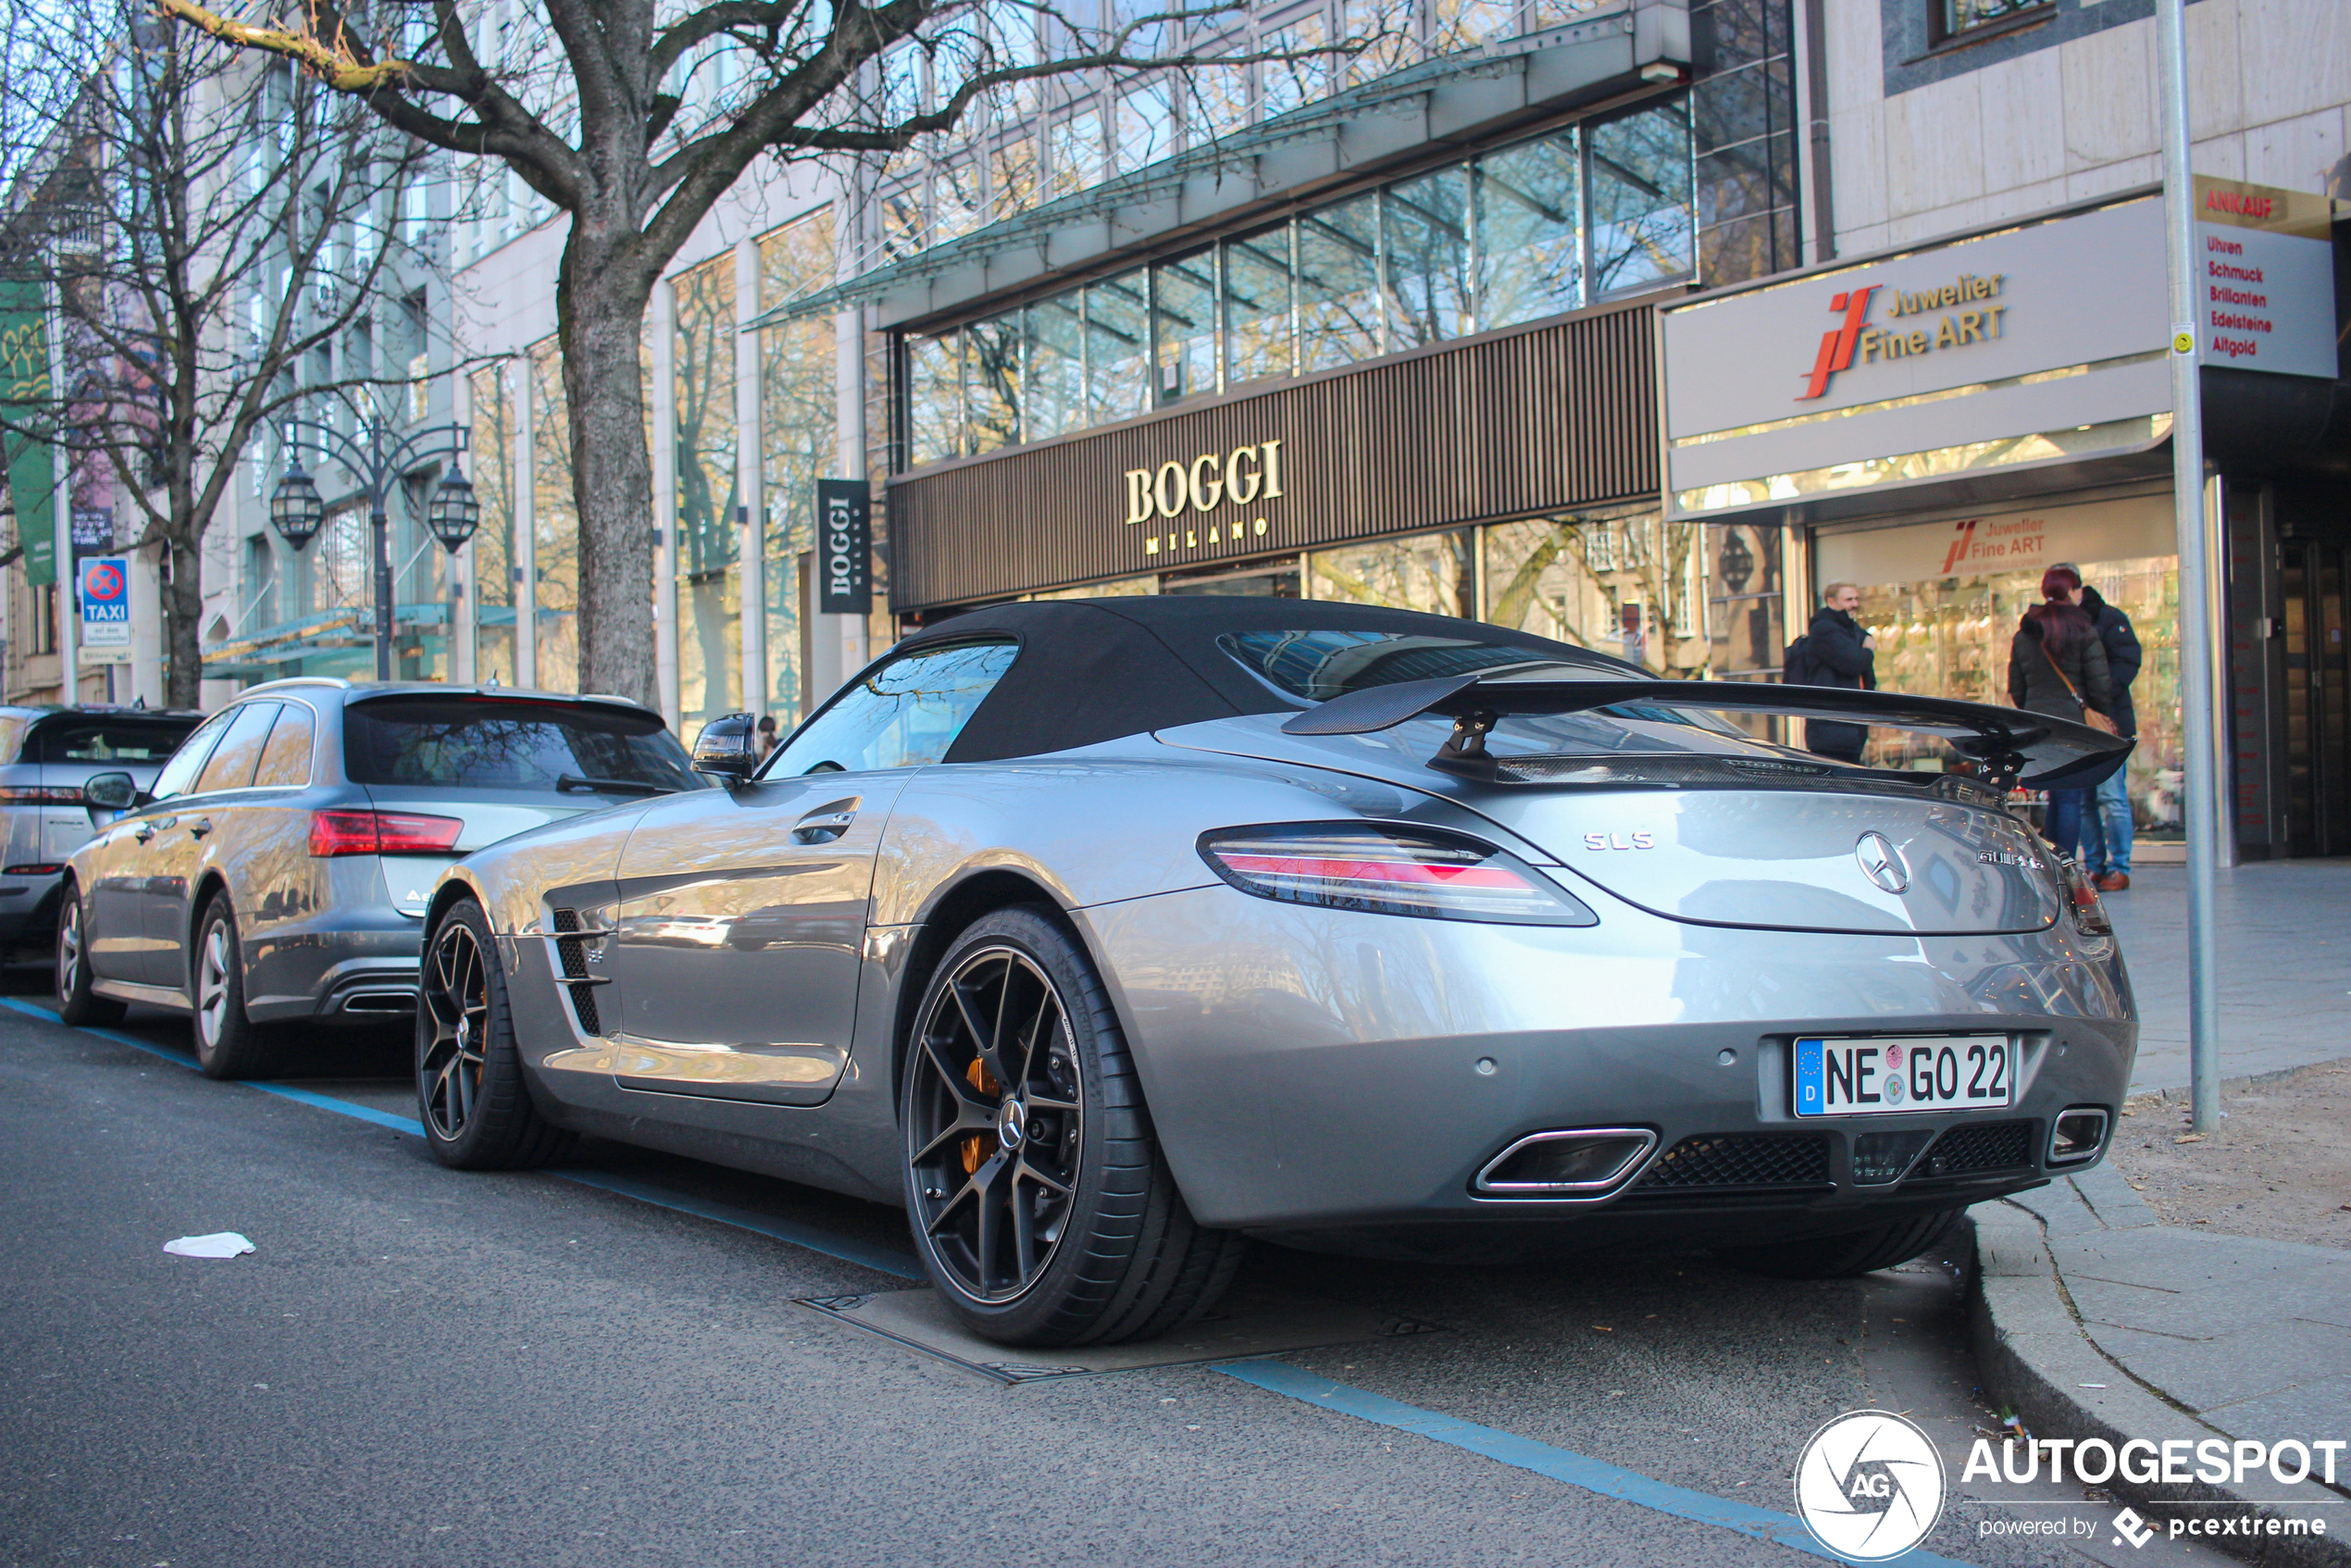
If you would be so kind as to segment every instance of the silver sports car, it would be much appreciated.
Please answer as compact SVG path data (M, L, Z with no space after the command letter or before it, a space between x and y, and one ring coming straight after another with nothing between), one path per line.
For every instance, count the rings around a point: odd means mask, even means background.
M1101 1343L1161 1333L1213 1301L1250 1234L1307 1247L1436 1258L1572 1242L1712 1248L1763 1273L1822 1277L1890 1266L1931 1247L1962 1207L2097 1161L2130 1076L2137 1029L2125 970L2093 889L2005 807L2010 789L2091 784L2121 764L2129 742L2027 712L1872 692L1666 680L1590 652L1473 622L1330 603L1173 597L1017 604L971 613L906 638L754 767L747 715L713 722L695 759L728 787L616 807L510 838L452 866L431 896L417 1040L418 1092L434 1152L459 1167L515 1167L553 1157L573 1131L647 1144L902 1205L940 1295L976 1330L1008 1345ZM1847 766L1757 739L1724 715L1817 716L1912 731L1931 770Z

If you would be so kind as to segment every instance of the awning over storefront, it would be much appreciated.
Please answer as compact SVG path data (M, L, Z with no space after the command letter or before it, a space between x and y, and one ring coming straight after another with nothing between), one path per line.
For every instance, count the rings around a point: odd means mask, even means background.
M312 653L372 647L375 612L368 606L346 606L259 629L246 637L219 642L204 649L204 679L250 679L272 678L283 672L278 666ZM449 605L441 603L401 604L394 606L394 636L444 629L450 621Z
M876 302L884 326L910 322L1057 275L1101 267L1123 254L1162 250L1187 230L1241 223L1250 213L1425 149L1491 134L1496 124L1641 86L1645 68L1672 68L1662 80L1683 79L1690 59L1689 23L1684 0L1612 0L1586 19L1443 56L1336 95L778 305L754 319L747 330Z

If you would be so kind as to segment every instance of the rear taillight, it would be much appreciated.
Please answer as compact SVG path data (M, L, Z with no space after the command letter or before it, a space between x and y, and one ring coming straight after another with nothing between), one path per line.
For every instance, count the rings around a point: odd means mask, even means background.
M309 839L309 853L316 858L359 854L439 853L453 851L464 826L461 819L422 815L359 810L328 810L313 813Z
M1499 849L1467 836L1417 828L1342 823L1307 823L1226 829L1202 834L1198 846L1204 860L1225 882L1258 897L1334 909L1467 921L1575 926L1597 925L1597 915L1536 868Z
M81 792L78 788L17 786L13 787L0 787L0 804L53 804L80 806L84 803Z
M2059 856L2058 862L2061 881L2075 925L2086 937L2106 938L2112 935L2111 923L2105 912L2096 888L2085 870L2072 857Z

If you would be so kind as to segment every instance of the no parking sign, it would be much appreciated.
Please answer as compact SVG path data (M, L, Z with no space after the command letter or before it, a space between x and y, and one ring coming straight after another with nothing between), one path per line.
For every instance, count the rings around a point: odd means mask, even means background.
M81 615L80 644L83 662L96 664L129 663L132 639L129 588L129 557L107 555L85 557L77 563L77 585Z

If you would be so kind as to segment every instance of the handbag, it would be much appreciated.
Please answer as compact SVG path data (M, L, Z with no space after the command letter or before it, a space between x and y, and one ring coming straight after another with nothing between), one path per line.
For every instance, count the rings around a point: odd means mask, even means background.
M2082 721L2093 728L2112 736L2119 736L2119 730L2113 720L2105 714L2088 706L2070 678L2044 644L2041 650L2046 660L2082 710Z

